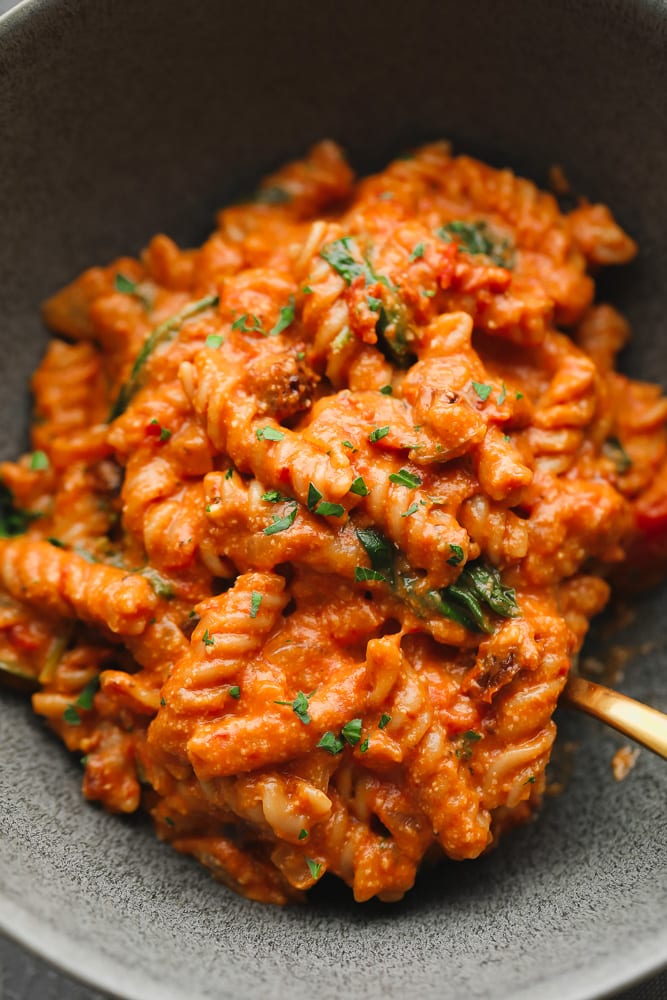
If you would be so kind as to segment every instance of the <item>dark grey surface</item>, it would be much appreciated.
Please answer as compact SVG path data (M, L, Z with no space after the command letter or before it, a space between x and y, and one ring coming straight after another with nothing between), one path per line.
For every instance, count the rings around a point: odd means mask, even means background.
M609 203L642 244L641 258L605 288L631 315L638 339L626 358L628 369L667 383L664 220L667 216L666 68L667 10L664 3L576 0L499 4L482 0L385 1L337 0L336 4L199 1L186 7L176 0L37 0L0 28L0 330L4 391L0 401L0 455L14 453L26 429L25 381L44 345L36 304L84 266L139 247L159 228L186 242L198 240L210 225L213 208L253 184L260 173L326 134L344 142L358 168L374 167L409 142L446 135L465 148L543 179L551 162L561 162L577 188ZM497 853L472 864L448 865L426 878L402 905L353 907L343 888L321 886L308 908L272 910L233 897L192 863L157 844L144 824L108 816L81 802L79 769L18 698L6 697L0 708L0 924L63 967L134 998L327 998L351 993L369 1000L390 997L580 1000L611 992L667 959L666 768L645 752L625 784L615 785L608 765L619 741L596 723L564 715L562 733L579 745L574 776L562 798L548 801L539 821L509 837ZM641 601L639 622L622 640L637 644L652 637L656 648L629 667L624 690L667 710L666 589ZM31 961L16 964L11 945L3 956L6 995L88 997L86 992Z

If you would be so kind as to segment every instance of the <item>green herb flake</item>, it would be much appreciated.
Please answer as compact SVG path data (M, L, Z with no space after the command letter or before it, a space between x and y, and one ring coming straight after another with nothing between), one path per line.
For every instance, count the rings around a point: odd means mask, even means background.
M280 309L279 319L274 326L269 332L268 336L276 336L280 334L291 325L295 317L295 313L294 296L292 295L289 300L289 304Z
M392 716L386 713L383 713L380 719L378 724L378 728L382 730L386 728L390 721L391 723Z
M8 487L0 481L0 538L10 538L24 533L32 521L42 516L41 512L34 512L21 509L15 506L13 496Z
M362 476L358 476L351 485L349 492L361 497L367 496L370 492Z
M389 478L390 482L403 486L410 489L414 489L422 485L422 480L418 475L410 473L408 469L403 468L397 473L391 473L388 478Z
M238 700L241 693L240 686L234 685L229 688L229 694L233 699Z
M378 390L384 395L391 396L393 393L393 387L388 384L383 386Z
M388 435L390 430L389 424L381 427L375 428L368 436L369 442L374 443L382 439Z
M528 778L524 783L524 785L530 784L534 784L536 781L536 776L533 775Z
M295 356L297 361L302 361L305 357L305 351L301 350L297 352Z
M602 446L602 452L604 456L613 462L619 475L622 475L629 471L633 464L632 460L625 449L619 438L615 436L611 436L606 440Z
M217 307L220 298L216 295L210 295L188 304L181 310L155 328L145 341L135 360L128 380L121 389L108 417L108 422L113 421L123 413L134 395L140 387L143 368L149 357L158 346L171 341L185 321L206 310Z
M458 245L459 250L470 255L483 255L487 257L497 266L510 270L514 264L514 254L509 239L497 237L485 221L480 221L472 223L460 220L454 220L442 226L437 232L437 236L448 242L455 241Z
M302 294L307 295L313 294L313 290L311 286L307 285L304 285L302 289Z
M262 495L261 499L266 502L275 503L291 500L292 499L282 494L276 489L272 489L267 491Z
M481 734L472 730L468 730L456 738L458 745L455 753L457 758L464 760L469 760L473 752L474 744L482 738Z
M409 261L413 261L418 260L424 256L425 247L423 242L419 242L415 247L410 255Z
M320 748L326 751L333 756L342 753L344 746L343 741L337 737L333 731L326 731L316 745L317 748Z
M277 442L283 440L285 436L283 432L276 428L269 426L256 428L256 436L257 440L264 440Z
M285 515L281 517L274 516L271 524L263 529L264 535L272 535L289 529L294 523L297 513L297 505L295 502L293 508Z
M165 698L161 696L160 701L160 706L162 707L166 707L167 703Z
M174 598L174 590L172 584L153 567L147 565L138 571L149 583L157 596L169 600Z
M245 313L238 317L232 324L231 329L243 332L259 332L264 334L264 332L261 321L256 315Z
M224 336L217 334L208 334L205 341L205 347L213 349L218 349L224 342Z
M428 597L433 609L438 613L473 631L492 633L495 627L487 612L491 611L502 618L511 618L520 616L514 589L504 586L497 568L476 561L465 566L455 583L439 591L430 591Z
M66 544L59 539L51 536L46 538L46 541L55 547L63 549L66 549Z
M226 472L224 478L225 481L230 480L233 475L234 471L234 467L230 467Z
M388 582L387 578L380 572L371 568L357 566L355 567L354 576L355 582L365 582L369 581Z
M164 818L164 822L170 827L175 827L175 823L173 819L169 816L165 816Z
M323 495L311 481L309 485L307 496L307 506L310 511L314 512Z
M308 725L311 721L309 713L309 700L312 696L314 692L307 696L303 691L299 691L292 702L276 700L274 704L290 706L299 719L304 725Z
M502 406L506 400L507 394L507 390L504 382L502 382L502 389L500 393L497 398L497 405Z
M345 513L345 508L340 504L322 500L319 504L316 511L317 515L325 516L342 517Z
M308 831L304 828L302 828L299 832L298 836L298 840L301 841L307 839L308 835Z
M311 875L313 879L318 879L320 876L322 868L322 864L316 862L306 856L305 860Z
M210 637L209 629L206 629L204 634L202 638L202 641L205 646L215 646L215 640Z
M359 752L363 754L367 752L369 748L369 738L367 737L359 744Z
M448 565L459 566L465 560L465 554L463 548L459 545L450 543L451 556L447 560Z
M74 705L68 705L63 712L63 720L69 725L77 726L81 725L81 718Z
M164 443L170 439L172 435L172 431L169 429L161 426L160 431L159 440Z
M87 766L90 758L90 754L87 754L80 758L80 765L85 769Z
M263 595L256 591L252 591L251 597L251 601L250 614L251 619L255 619L261 605Z
M119 272L115 274L114 281L114 286L115 290L123 294L132 295L136 294L138 283Z
M409 517L413 515L418 511L419 507L419 503L415 501L408 507L408 509L400 515L403 518Z
M347 448L353 452L355 452L358 450L349 440L345 440L341 442L343 446Z
M492 391L492 386L488 384L472 381L472 386L479 399L483 401L487 400Z
M421 292L422 297L429 298L429 299L434 297L436 293L435 290L429 289L422 289Z
M358 717L347 722L343 727L341 731L341 735L350 746L356 746L359 742L361 738L362 720Z
M92 708L94 695L98 689L99 685L99 677L95 676L92 680L87 683L80 693L75 703L77 707L87 711Z
M524 398L524 394L518 390L515 394L515 398L518 402L519 401Z
M370 310L375 313L379 313L383 306L382 299L368 294L367 299L367 303Z
M34 471L44 471L49 469L50 465L49 459L46 453L40 450L36 450L32 454L30 462L30 469Z

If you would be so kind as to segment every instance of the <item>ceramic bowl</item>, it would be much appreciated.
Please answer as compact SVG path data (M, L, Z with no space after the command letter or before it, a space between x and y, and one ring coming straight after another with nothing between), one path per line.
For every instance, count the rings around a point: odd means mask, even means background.
M188 245L204 238L217 207L253 188L260 175L327 136L342 142L360 172L379 167L393 154L418 141L448 136L458 148L514 168L544 184L550 164L561 163L575 188L609 204L643 249L634 265L604 277L600 292L628 313L636 335L622 363L632 374L667 381L666 286L667 159L664 56L667 43L667 6L657 1L533 0L527 3L338 0L332 4L285 0L196 0L30 0L0 23L0 335L3 391L0 395L0 455L10 457L26 444L28 378L44 347L46 334L39 319L39 302L85 267L140 248L159 229ZM562 711L560 742L577 746L564 792L547 801L538 821L509 835L497 851L473 863L447 864L423 877L404 903L354 905L346 888L322 883L307 906L279 910L246 902L210 879L206 872L156 841L145 821L111 818L80 798L80 769L18 696L3 694L0 711L0 922L5 931L81 978L130 998L152 999L393 997L582 1000L603 995L657 969L667 958L666 766L645 751L624 783L614 782L609 761L621 742L601 725ZM634 623L609 639L592 639L595 654L606 640L638 650L627 664L622 689L667 710L666 589L640 599Z

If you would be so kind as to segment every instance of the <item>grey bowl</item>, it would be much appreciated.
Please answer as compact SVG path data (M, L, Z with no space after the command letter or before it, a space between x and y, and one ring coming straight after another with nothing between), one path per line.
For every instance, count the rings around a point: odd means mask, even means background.
M461 148L544 181L550 163L562 163L576 188L607 202L642 245L635 265L606 279L602 292L629 313L637 336L624 362L631 373L667 380L664 222L667 214L664 53L667 41L667 8L664 3L578 0L521 3L337 0L335 4L246 0L241 4L215 0L32 0L0 23L0 328L3 386L0 402L0 455L11 456L25 443L28 403L26 381L44 347L39 301L86 266L138 248L158 229L187 244L203 238L216 207L253 186L259 175L326 135L343 142L359 170L372 169L409 143L446 135ZM78 977L131 998L363 997L496 997L577 1000L605 995L660 967L667 957L666 766L645 751L625 783L614 783L609 760L621 741L596 723L562 712L561 739L577 742L573 776L560 798L548 800L538 821L509 837L496 853L473 863L443 865L398 906L354 905L343 887L322 884L307 907L276 910L243 901L155 841L145 822L111 818L81 800L79 769L18 696L3 695L0 707L0 927ZM636 623L612 639L635 647L650 639L653 649L628 663L623 690L667 710L665 588L639 600Z

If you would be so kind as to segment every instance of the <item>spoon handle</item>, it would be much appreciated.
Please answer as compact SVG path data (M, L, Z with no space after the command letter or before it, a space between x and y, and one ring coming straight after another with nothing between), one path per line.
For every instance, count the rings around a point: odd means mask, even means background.
M565 699L572 705L606 723L667 760L667 716L659 711L606 687L576 676L570 676L564 691Z

